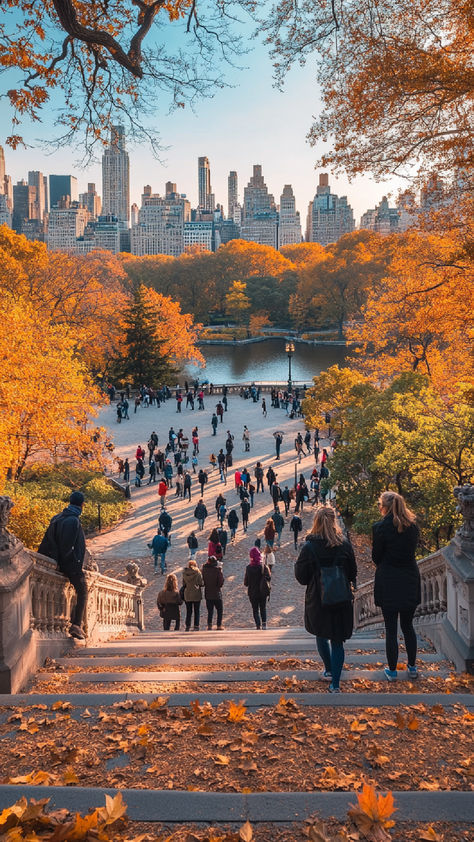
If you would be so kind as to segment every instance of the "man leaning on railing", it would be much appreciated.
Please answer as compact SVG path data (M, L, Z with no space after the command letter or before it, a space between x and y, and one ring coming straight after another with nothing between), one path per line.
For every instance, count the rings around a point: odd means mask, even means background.
M60 570L70 581L76 593L76 604L71 619L69 634L73 637L79 639L85 639L85 635L82 629L83 619L87 601L87 585L83 567L86 547L84 533L80 520L84 498L83 492L75 491L70 495L69 504L60 514L53 517L40 544L38 552L57 561Z

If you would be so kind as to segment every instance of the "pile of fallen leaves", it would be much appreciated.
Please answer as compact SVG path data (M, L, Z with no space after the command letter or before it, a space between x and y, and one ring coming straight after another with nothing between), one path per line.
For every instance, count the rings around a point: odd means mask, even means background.
M115 829L125 822L127 808L119 792L115 797L105 796L106 802L105 806L94 810L83 817L79 813L71 814L66 808L47 812L46 809L49 799L27 801L25 797L20 798L14 805L3 810L0 816L0 840L7 842L66 842L85 842L92 839L102 842L112 842L115 838ZM128 842L139 842L145 837L136 837Z

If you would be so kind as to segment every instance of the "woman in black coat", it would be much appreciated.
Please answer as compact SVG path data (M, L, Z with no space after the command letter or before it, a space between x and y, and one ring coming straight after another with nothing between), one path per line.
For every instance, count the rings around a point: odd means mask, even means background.
M413 627L413 619L416 608L421 603L421 591L419 570L415 560L415 552L419 536L414 514L407 508L404 498L395 492L388 491L381 494L378 504L383 519L373 525L372 532L373 537L372 558L376 568L374 587L374 600L376 605L381 607L385 622L386 640L386 650L388 666L384 671L388 680L397 680L398 645L398 616L406 647L409 677L418 678L416 665L417 645L416 634Z
M344 641L351 637L353 629L353 602L349 591L344 601L331 605L323 605L321 591L321 568L332 567L342 567L348 583L356 584L357 568L353 550L349 541L345 539L336 518L335 511L330 507L321 506L316 510L312 530L308 535L295 564L295 577L300 584L306 585L305 606L305 627L308 632L315 635L317 647L324 664L324 677L332 680L328 691L340 693L339 685L344 659Z

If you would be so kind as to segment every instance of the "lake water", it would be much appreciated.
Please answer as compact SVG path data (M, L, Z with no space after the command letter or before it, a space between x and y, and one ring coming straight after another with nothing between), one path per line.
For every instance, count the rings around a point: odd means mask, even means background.
M205 369L192 366L186 367L186 374L191 377L197 377L217 384L228 383L249 383L253 381L286 381L288 377L288 359L285 349L285 340L276 338L257 343L245 345L207 345L199 347L207 363ZM292 357L292 380L311 383L312 377L334 364L343 364L349 351L343 346L317 346L295 343L295 351Z

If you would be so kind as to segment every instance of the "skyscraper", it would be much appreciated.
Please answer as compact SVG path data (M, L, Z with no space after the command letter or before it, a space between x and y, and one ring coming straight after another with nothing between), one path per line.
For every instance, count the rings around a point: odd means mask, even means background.
M371 230L383 235L387 235L399 231L400 213L398 208L389 207L388 199L384 196L378 206L374 209L370 209L361 216L360 228Z
M26 223L30 220L35 218L36 198L36 187L27 184L24 179L13 186L13 201L14 203L12 224L14 229L17 233L22 233Z
M142 195L142 205L138 214L138 223L131 228L131 250L134 255L165 254L177 257L184 252L184 225L190 220L191 212L189 201L178 193L174 192L165 197L151 193L151 187L147 184Z
M54 208L63 197L69 196L71 202L78 201L78 191L77 180L75 177L68 175L49 175L49 208Z
M311 242L317 242L324 246L337 241L343 234L353 231L355 226L352 208L348 203L346 196L339 197L331 192L328 180L328 174L320 174L319 183L314 200L309 206L307 225L307 239Z
M6 173L5 164L5 159L4 150L2 146L0 146L0 194L4 194L5 190L5 177Z
M45 189L45 178L41 172L37 171L30 171L28 174L28 184L35 187L36 191L36 198L33 218L43 222L45 212L46 214L48 206L47 197L47 189Z
M198 183L199 205L200 210L213 212L215 208L215 198L211 186L211 179L209 159L204 156L198 158Z
M258 213L263 213L276 212L276 208L273 195L269 193L262 174L262 169L261 165L253 165L253 174L244 190L244 195L243 218L245 219L254 217Z
M87 192L80 194L79 198L80 204L87 208L90 215L91 219L96 219L101 213L101 201L100 197L97 193L95 183L88 183L88 187Z
M301 231L300 214L296 209L294 192L291 185L285 185L280 198L278 234L278 248L287 245L301 242Z
M104 215L112 215L121 221L129 222L130 186L129 156L125 147L125 130L123 126L118 125L111 128L111 134L110 145L105 151L102 158L102 210Z
M236 171L230 171L228 178L228 214L227 214L229 221L234 219L235 210L238 204L238 176Z

